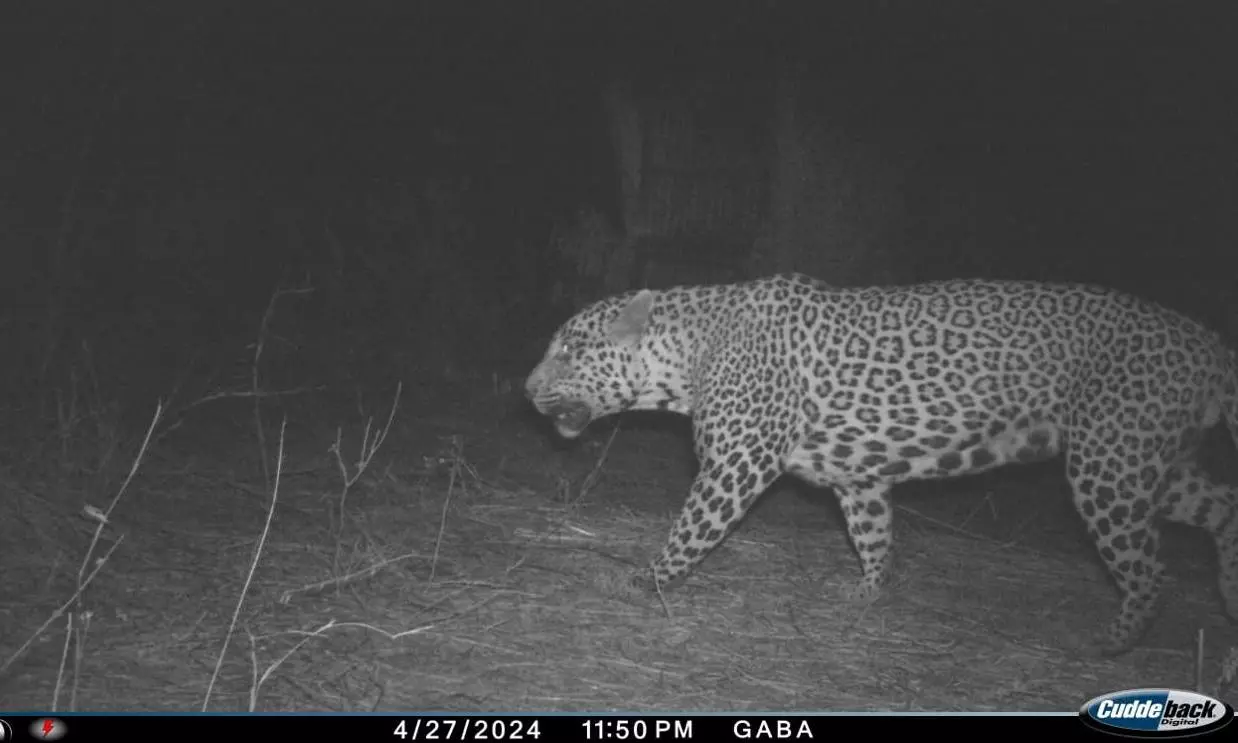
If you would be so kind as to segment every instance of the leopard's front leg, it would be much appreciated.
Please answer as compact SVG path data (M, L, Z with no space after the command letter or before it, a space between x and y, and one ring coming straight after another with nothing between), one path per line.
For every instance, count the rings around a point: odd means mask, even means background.
M706 555L737 527L753 503L781 473L778 458L766 452L736 445L720 451L716 448L701 458L701 467L690 489L687 499L662 551L652 564L652 576L658 588L668 591L680 584ZM647 573L643 584L650 589Z

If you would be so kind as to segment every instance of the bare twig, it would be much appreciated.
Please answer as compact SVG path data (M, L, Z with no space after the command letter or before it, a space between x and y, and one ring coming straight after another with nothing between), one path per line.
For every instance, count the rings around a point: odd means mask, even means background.
M306 386L299 387L282 390L254 390L250 389L238 390L220 390L206 395L186 405L185 410L217 400L231 398L269 398L289 396L325 389L324 385Z
M77 696L81 674L81 667L84 656L84 651L89 630L92 612L88 610L83 613L75 631L76 635L74 647L74 675L70 695L70 711L77 711Z
M256 703L257 690L259 686L259 681L257 651L257 641L247 625L245 629L249 644L249 651L251 671L251 690L249 704L249 711L254 711Z
M63 683L64 674L69 648L72 643L73 637L73 613L69 611L66 615L66 628L62 652L52 698L51 709L53 712L58 710L58 702Z
M94 531L90 544L83 557L76 579L76 588L73 594L50 615L21 646L8 657L0 668L0 675L19 657L27 650L34 641L39 636L74 603L78 603L85 590L101 569L108 561L111 555L123 540L124 536L122 533L102 557L94 560L94 567L86 574L87 567L92 564L92 558L104 528L109 522L110 516L134 478L148 449L152 434L161 417L163 409L162 403L157 403L155 412L139 450L135 456L128 474L104 512L88 505L84 510L87 516L96 520L98 524ZM86 610L79 604L79 613L86 615Z
M368 468L373 458L381 447L390 431L402 392L402 381L397 386L385 425L371 436L372 418L366 419L358 456L351 474L342 454L342 431L338 426L336 438L328 451L334 455L342 480L338 510L338 518L335 527L335 552L333 560L333 571L337 576L341 570L340 561L342 546L342 538L346 515L346 499L351 489Z
M99 522L79 569L77 577L79 592L82 585L82 577L104 528L109 522L111 514L128 488L136 474L148 448L154 431L160 421L163 411L163 405L161 401L156 403L156 408L139 450L132 463L129 471L124 481L105 510L101 512L88 506L86 510L88 516L95 518Z
M303 646L315 637L319 637L329 630L337 628L358 627L378 633L391 640L422 633L433 628L437 625L427 625L395 633L391 633L368 624L357 622L337 622L333 618L325 624L311 631L295 630L279 634L302 635L302 639L270 665L253 683L250 693L249 704L249 712L255 711L259 692L261 687L279 667ZM251 655L251 661L255 674L257 667L256 655ZM251 647L253 646L255 638L251 635Z
M258 440L259 454L264 478L263 483L265 488L271 489L272 485L269 464L267 460L267 447L261 408L261 398L257 395L260 391L259 366L264 347L267 328L279 295L278 289L271 295L261 320L258 334L254 346L254 352L250 372L251 392L253 396L253 411L256 435Z
M269 466L265 433L261 409L261 400L265 396L260 384L260 362L264 351L270 323L278 300L287 295L311 293L314 289L308 287L288 288L277 287L272 293L263 314L254 346L254 352L251 365L249 396L253 399L255 424L264 476L264 486L268 489L273 488Z
M301 593L311 593L333 585L344 585L371 576L386 567L401 561L412 559L430 559L419 553L408 553L393 558L385 559L361 569L342 576L331 578L286 591L282 594L279 600L280 604L287 604L294 595Z
M261 399L286 397L325 389L325 385L307 385L283 390L261 390L255 391L251 389L219 389L185 404L177 409L174 415L180 417L199 406L225 399ZM153 440L156 444L172 432L180 428L182 421L178 419L161 430Z
M462 437L453 436L453 460L449 482L449 487L441 513L439 529L436 538L431 564L431 569L428 582L432 584L435 578L438 557L445 528L446 520L456 482L460 474L463 444Z
M201 711L207 710L214 685L217 679L241 610L268 535L278 499L278 493L284 458L285 433L287 421L286 417L281 424L275 474L272 489L271 501L264 526L255 548L252 561L233 613L232 618L203 700Z
M574 502L583 500L597 483L611 447L620 428L620 424L617 420L607 441L593 467L582 483Z
M68 607L76 601L83 590L87 587L110 558L111 555L123 540L123 533L106 553L96 563L95 567L80 585L73 595L58 607L22 645L7 658L5 662L0 668L0 676L4 673L14 661L24 653L34 641L51 623L64 614Z

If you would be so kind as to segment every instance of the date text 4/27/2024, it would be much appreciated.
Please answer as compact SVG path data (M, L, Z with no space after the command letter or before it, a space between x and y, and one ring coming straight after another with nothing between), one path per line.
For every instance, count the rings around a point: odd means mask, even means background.
M584 741L654 741L693 740L699 732L710 738L725 737L728 731L733 740L808 740L816 738L808 721L777 718L625 718L621 716L574 719L570 717L546 718L412 718L399 721L392 732L399 741L453 741L476 740L511 741L523 740L540 741L544 732L549 738L560 739L567 735Z

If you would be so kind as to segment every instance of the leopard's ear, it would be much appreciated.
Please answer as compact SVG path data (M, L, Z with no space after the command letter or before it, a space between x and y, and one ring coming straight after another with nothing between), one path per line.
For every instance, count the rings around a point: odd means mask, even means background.
M612 321L608 331L611 340L619 345L632 346L637 344L643 335L647 325L653 300L653 293L648 289L644 289L634 296L621 310L618 316Z

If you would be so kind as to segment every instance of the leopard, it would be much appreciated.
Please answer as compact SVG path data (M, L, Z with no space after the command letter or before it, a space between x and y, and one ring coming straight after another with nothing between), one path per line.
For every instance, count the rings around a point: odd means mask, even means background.
M1238 357L1216 332L1188 315L1146 298L1098 284L1009 279L955 278L904 284L837 286L802 273L780 273L728 283L633 289L589 303L560 325L525 382L525 397L563 439L575 439L596 419L642 409L689 416L697 471L660 554L631 578L646 590L674 590L739 524L758 498L783 474L835 493L860 570L860 580L846 582L839 598L868 605L888 589L893 545L891 489L907 481L949 478L1060 457L1076 511L1121 597L1117 616L1083 644L1095 656L1120 656L1139 644L1155 615L1167 568L1159 554L1165 520L1204 529L1215 542L1221 598L1229 618L1238 619L1238 490L1205 472L1198 454L1205 434L1223 421L1238 446Z

